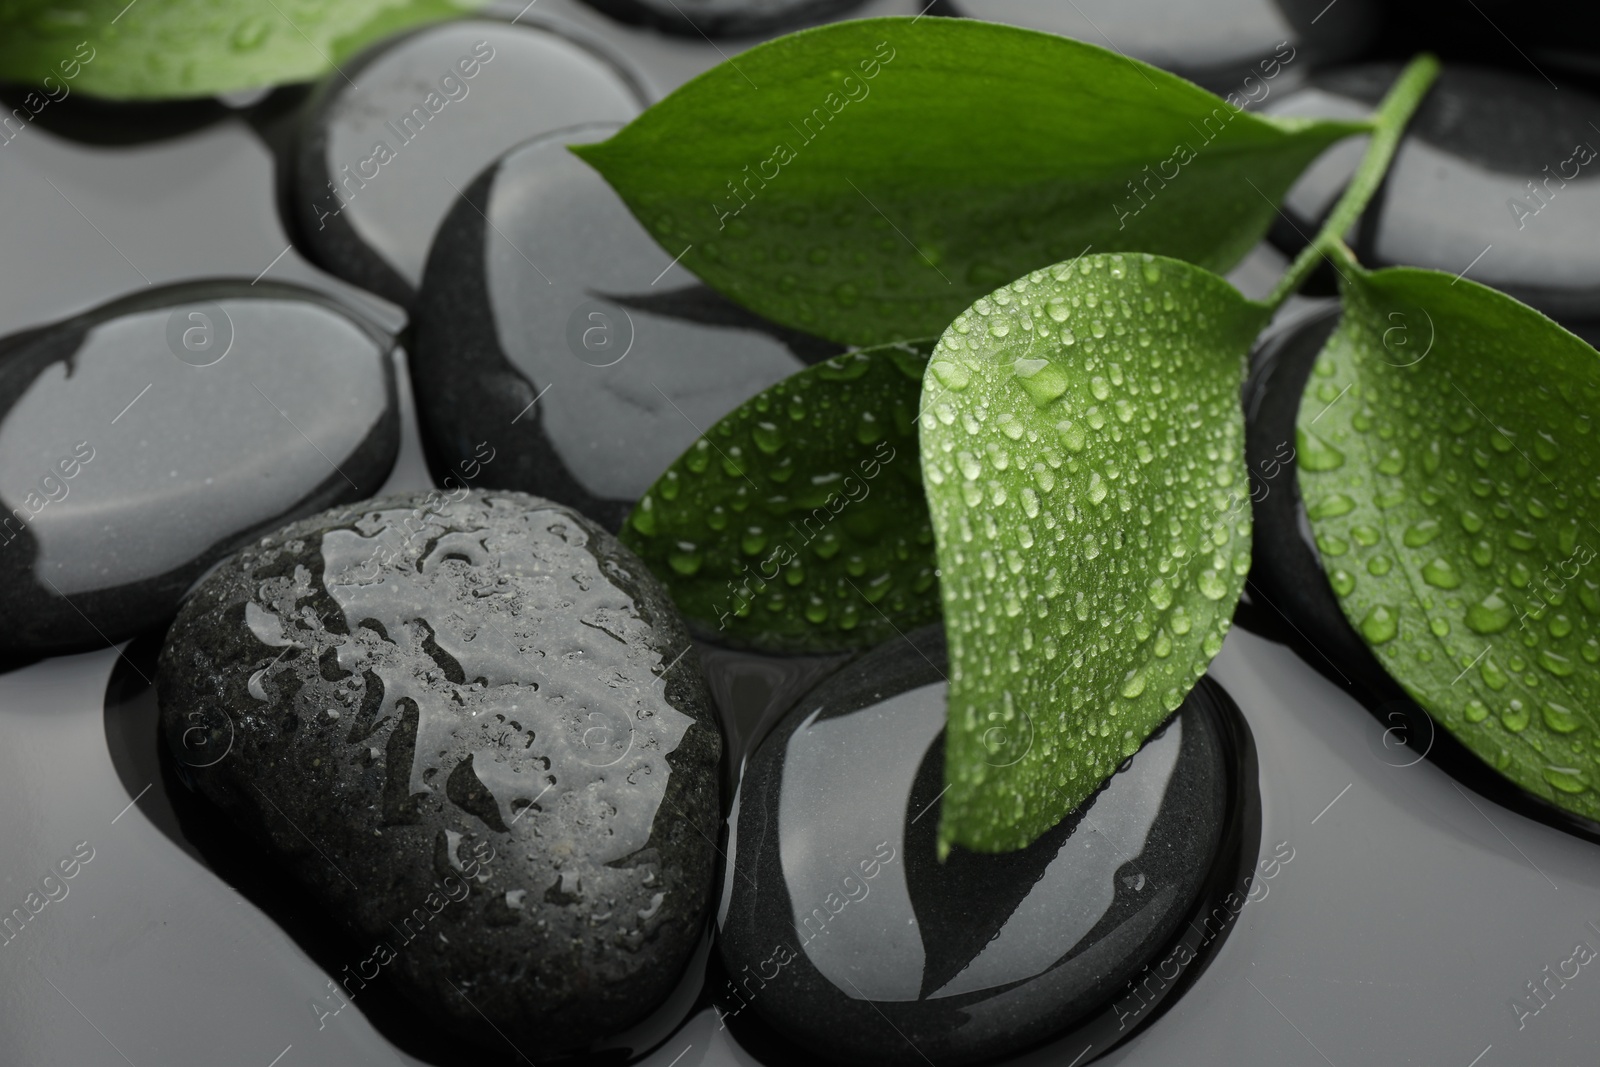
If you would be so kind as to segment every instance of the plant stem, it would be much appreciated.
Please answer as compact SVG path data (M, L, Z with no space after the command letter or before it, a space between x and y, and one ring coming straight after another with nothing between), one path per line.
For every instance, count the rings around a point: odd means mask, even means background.
M1408 64L1374 114L1374 128L1366 154L1317 236L1301 251L1267 300L1268 306L1275 310L1300 287L1322 258L1330 253L1360 216L1387 172L1406 125L1439 73L1440 65L1436 57L1425 53L1417 56Z

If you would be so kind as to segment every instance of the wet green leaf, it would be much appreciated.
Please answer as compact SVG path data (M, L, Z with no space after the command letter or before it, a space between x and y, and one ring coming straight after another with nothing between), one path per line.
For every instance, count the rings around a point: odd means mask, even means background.
M922 490L915 420L929 341L920 346L894 345L848 353L803 371L761 393L716 424L672 465L635 507L621 536L666 583L679 609L697 628L727 643L781 652L822 652L870 646L940 617L932 534Z
M952 674L941 842L988 852L1022 848L1088 797L1181 702L1220 648L1251 560L1240 391L1246 354L1269 313L1212 273L1178 260L1146 255L1097 255L1038 271L977 301L943 335L928 365L921 430L923 466L938 548Z
M1525 789L1591 819L1600 815L1600 567L1595 562L1600 543L1600 450L1593 419L1600 406L1600 355L1586 343L1507 295L1446 274L1404 268L1367 273L1348 260L1343 264L1345 311L1309 379L1299 418L1300 485L1329 577L1349 620L1395 679L1440 723L1490 765Z
M740 54L680 88L605 143L574 149L608 178L656 239L705 281L768 318L846 343L867 344L938 334L978 296L1034 268L1092 251L1134 250L1170 255L1218 270L1231 266L1263 235L1286 188L1324 147L1366 124L1270 118L1245 112L1169 73L1086 43L992 23L930 17L848 21L790 35Z
M72 92L125 100L194 97L320 77L371 42L410 26L458 15L480 5L481 0L136 0L75 0L71 3L16 2L0 7L0 80L41 86L40 101L63 99Z

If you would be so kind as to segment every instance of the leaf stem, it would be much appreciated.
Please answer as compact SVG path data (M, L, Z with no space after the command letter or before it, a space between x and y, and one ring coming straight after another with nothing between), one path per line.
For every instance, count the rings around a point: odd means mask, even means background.
M1324 256L1330 255L1362 213L1386 174L1406 125L1439 73L1441 63L1432 55L1424 52L1411 60L1374 113L1372 135L1366 154L1318 234L1299 254L1267 300L1268 306L1275 310L1300 287Z

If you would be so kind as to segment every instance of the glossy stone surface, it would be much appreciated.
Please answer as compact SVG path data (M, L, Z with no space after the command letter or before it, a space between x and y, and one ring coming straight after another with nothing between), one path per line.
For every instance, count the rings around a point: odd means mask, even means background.
M718 919L728 989L716 990L733 1026L747 1007L784 1038L829 1061L859 1064L965 1064L1020 1051L1090 1019L1183 927L1223 841L1230 775L1210 682L1083 807L1022 852L988 856L958 849L941 865L934 850L943 784L944 648L940 632L926 630L880 647L832 677L802 699L749 760L730 818L729 864Z
M175 285L121 299L59 323L0 340L0 650L52 652L100 646L131 636L170 617L187 587L213 563L254 532L376 491L393 464L400 440L391 357L392 341L335 303L299 286L241 281Z
M584 0L590 5L620 20L695 37L732 37L784 32L844 15L863 4L864 0Z
M1439 269L1500 289L1560 319L1600 319L1600 135L1589 122L1600 113L1600 99L1571 87L1558 92L1536 74L1447 65L1410 123L1387 179L1349 238L1363 264L1373 267L1398 264ZM1369 114L1399 73L1398 64L1375 64L1321 72L1303 89L1269 104L1265 110L1283 115L1349 118ZM1274 229L1274 239L1291 252L1313 234L1358 165L1366 140L1358 137L1331 147L1295 184L1284 203L1290 224Z
M700 284L655 243L601 176L567 150L567 144L604 140L615 126L575 128L516 148L473 184L442 225L414 311L416 333L410 363L431 468L439 481L467 473L486 447L496 454L476 484L526 491L570 504L616 531L637 499L702 432L753 394L840 349L830 343L770 324Z
M1220 94L1237 91L1241 98L1257 104L1274 91L1300 80L1311 64L1351 58L1373 38L1379 21L1375 0L1345 0L1320 19L1327 0L1222 0L1205 4L1170 0L937 0L931 13L978 18L1063 35L1103 47L1183 75Z
M294 151L291 208L298 243L328 271L405 305L420 281L429 246L439 223L473 178L510 147L539 134L581 123L630 120L650 102L645 88L627 65L587 35L560 23L529 14L516 24L481 17L431 26L380 44L328 77L314 98Z
M711 896L721 743L700 670L680 621L654 578L613 538L568 509L519 494L463 493L457 502L435 493L388 498L330 511L266 536L226 562L202 583L169 632L157 678L163 734L173 757L197 786L359 940L388 948L354 980L380 968L429 1021L470 1041L484 1041L483 1016L517 1044L551 1053L583 1049L638 1022L672 992L700 939Z

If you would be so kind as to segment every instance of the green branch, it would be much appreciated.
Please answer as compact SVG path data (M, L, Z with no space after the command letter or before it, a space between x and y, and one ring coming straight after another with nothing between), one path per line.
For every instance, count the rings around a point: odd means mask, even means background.
M1316 237L1298 255L1267 301L1274 310L1304 283L1306 278L1324 256L1332 255L1345 234L1361 215L1386 174L1406 125L1439 73L1440 65L1436 57L1425 53L1413 58L1374 114L1374 129L1367 152L1345 190Z

